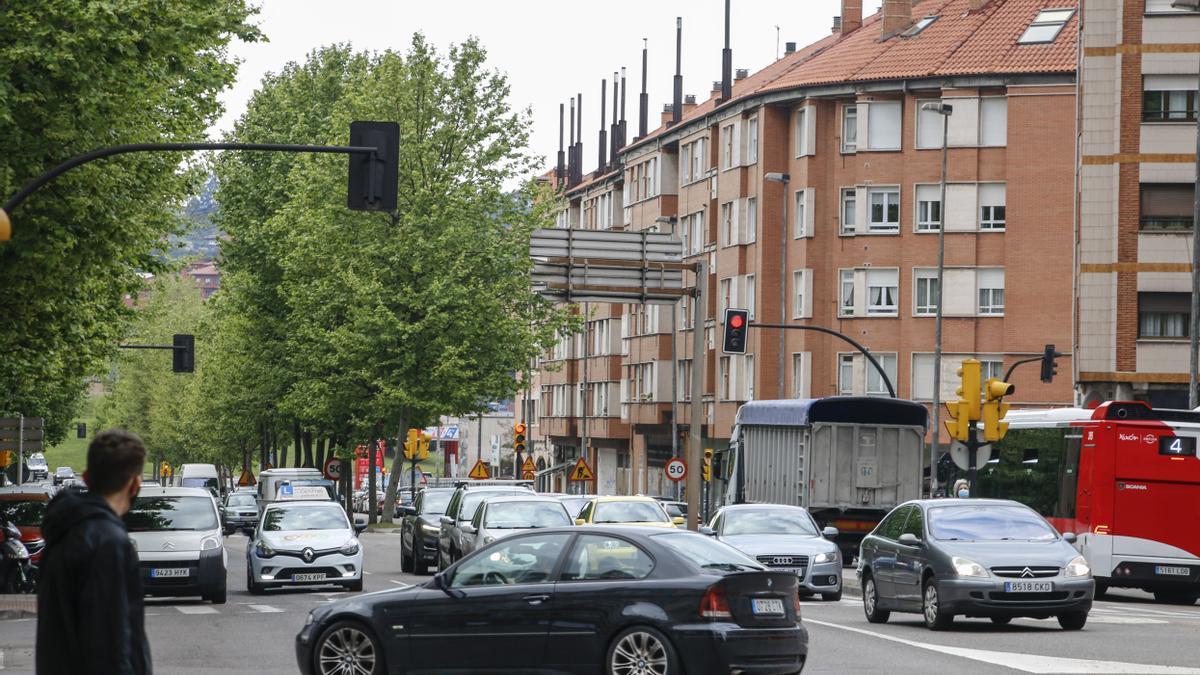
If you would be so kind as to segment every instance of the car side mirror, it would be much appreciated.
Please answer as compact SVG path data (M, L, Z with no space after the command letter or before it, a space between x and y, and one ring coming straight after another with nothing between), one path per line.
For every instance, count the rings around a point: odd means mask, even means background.
M468 523L461 526L461 531L466 534L473 534L476 532L476 528L471 524Z
M397 507L398 513L402 516L408 516L415 515L416 511L414 507L407 505L402 505Z
M443 515L439 519L441 524L446 525L451 525L455 522L451 517Z
M901 545L910 546L917 546L921 544L921 540L912 533L904 533L899 537L898 541Z
M576 518L575 521L575 525L580 525L578 526L584 525L586 524L586 520L582 518Z
M1062 539L1069 544L1075 544L1078 539L1076 533L1067 532L1062 534Z
M822 531L822 536L827 539L833 540L840 534L838 528L831 526L826 526Z
M716 537L716 531L710 527L706 526L702 526L698 528L698 532L703 535Z
M685 519L680 516L676 516L671 519L673 524L676 526L681 526L685 525Z

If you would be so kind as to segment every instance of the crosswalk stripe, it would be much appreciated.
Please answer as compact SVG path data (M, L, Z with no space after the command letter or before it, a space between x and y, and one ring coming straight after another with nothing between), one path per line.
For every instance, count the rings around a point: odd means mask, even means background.
M220 612L214 607L207 605L190 605L186 606L173 606L176 610L183 614L193 615L206 614L216 614Z
M281 613L285 610L269 605L249 604L248 607L255 610L256 612L265 613Z

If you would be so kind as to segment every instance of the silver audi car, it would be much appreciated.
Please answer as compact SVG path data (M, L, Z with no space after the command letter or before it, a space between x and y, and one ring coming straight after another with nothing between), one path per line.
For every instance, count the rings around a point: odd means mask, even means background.
M837 545L830 540L838 535L837 528L827 527L821 530L806 509L788 505L743 504L724 507L714 517L707 532L776 571L791 571L799 577L801 594L820 594L823 600L834 601L840 600L842 593L842 559Z
M247 550L247 588L253 594L259 594L270 588L290 586L340 585L352 591L362 591L364 557L357 535L365 526L352 525L345 512L337 503L326 501L281 501L268 504L259 521Z

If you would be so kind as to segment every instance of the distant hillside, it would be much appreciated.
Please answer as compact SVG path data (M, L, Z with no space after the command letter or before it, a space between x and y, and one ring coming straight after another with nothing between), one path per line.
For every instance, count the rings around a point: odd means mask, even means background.
M201 257L207 259L215 258L218 253L218 241L220 233L212 223L212 219L217 207L214 197L216 185L215 177L210 176L197 196L188 201L180 215L187 221L187 229L184 234L174 239L171 254L173 258L192 257Z

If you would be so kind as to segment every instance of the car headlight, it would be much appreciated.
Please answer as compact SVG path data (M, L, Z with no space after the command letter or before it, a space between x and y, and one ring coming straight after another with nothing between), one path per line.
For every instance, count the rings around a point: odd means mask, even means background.
M273 557L276 553L270 546L265 543L266 542L261 540L255 544L255 550L258 556L264 558L268 558Z
M483 538L483 544L489 544L495 541L495 537L488 535Z
M359 551L359 542L355 539L351 539L344 544L339 550L340 554L349 556L357 554Z
M1091 572L1090 567L1083 556L1076 556L1065 566L1064 575L1068 577L1084 577L1089 576Z
M309 626L313 624L315 620L313 613L310 611L306 617L305 623L305 627Z
M816 564L827 563L836 561L838 557L838 551L834 551L832 552L825 552L817 554L813 559L813 563Z
M421 527L424 532L430 534L436 534L440 533L440 527L427 524L422 524Z
M989 576L988 572L980 565L971 560L955 556L952 559L952 564L958 576L975 577L985 577Z
M215 537L210 537L204 539L201 544L201 550L214 550L220 548L220 541Z

